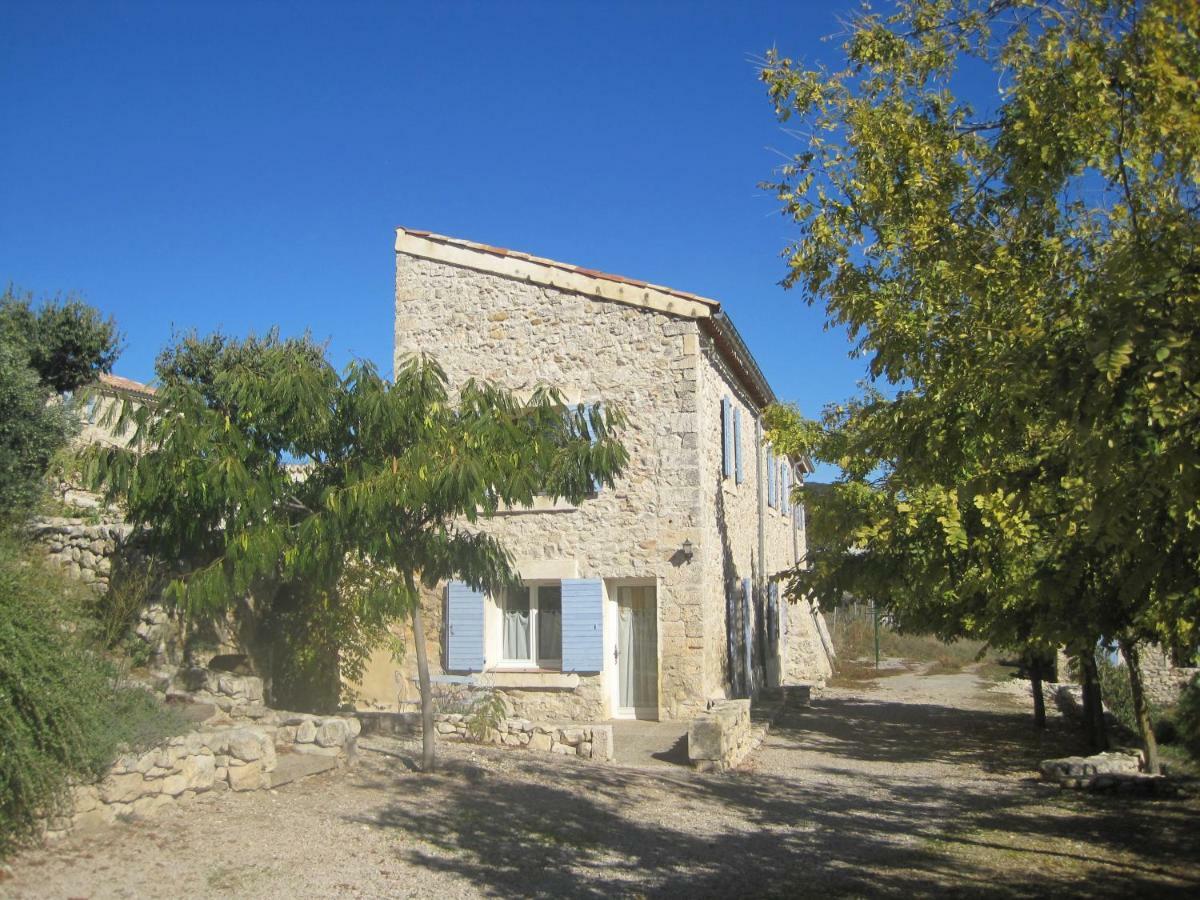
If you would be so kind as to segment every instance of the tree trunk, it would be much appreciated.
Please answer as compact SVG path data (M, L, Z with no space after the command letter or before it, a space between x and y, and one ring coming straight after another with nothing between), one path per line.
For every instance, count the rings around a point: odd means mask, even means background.
M413 606L412 617L414 640L416 650L422 717L422 770L427 773L433 772L435 768L434 733L434 715L431 685L423 624L419 594Z
M1097 752L1108 750L1108 743L1099 676L1095 659L1095 647L1090 645L1078 655L1083 692L1084 718L1090 747Z
M1146 771L1150 774L1159 774L1159 763L1157 745L1144 690L1144 686L1140 664L1140 655L1136 642L1121 640L1119 642L1128 670L1135 717L1145 753Z
M1030 662L1030 676L1033 695L1035 727L1042 729L1046 729L1046 714L1043 687L1043 668L1041 656L1034 653Z

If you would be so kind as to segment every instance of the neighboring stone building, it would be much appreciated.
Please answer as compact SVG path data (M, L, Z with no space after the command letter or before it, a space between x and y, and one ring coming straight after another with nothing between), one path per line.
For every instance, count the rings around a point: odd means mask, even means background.
M547 496L532 508L504 511L479 524L508 547L526 587L500 597L485 596L455 582L425 599L431 656L441 683L475 683L505 690L521 716L593 721L622 716L688 718L716 698L750 695L763 686L823 679L830 671L817 613L806 603L782 603L773 577L794 565L805 553L804 511L790 500L790 490L811 468L809 461L778 458L762 442L761 414L776 397L721 305L711 299L501 249L419 231L397 230L396 356L425 351L438 358L454 387L471 377L491 380L523 393L541 383L556 386L571 403L619 403L629 421L621 437L630 461L616 485L575 506ZM415 701L413 653L399 667L384 654L374 659L359 689L363 704L390 707Z

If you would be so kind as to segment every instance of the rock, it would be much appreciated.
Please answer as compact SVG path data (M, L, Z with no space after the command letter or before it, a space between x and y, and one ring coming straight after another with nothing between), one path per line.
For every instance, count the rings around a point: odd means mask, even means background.
M269 786L269 781L263 769L262 763L256 761L237 767L233 767L228 770L228 776L230 787L235 791L246 791L255 790Z
M236 758L247 762L251 762L261 759L264 754L262 735L254 732L249 729L238 729L230 733L228 744L228 754Z
M314 722L310 720L305 720L297 728L296 743L312 743L316 738L317 728Z
M503 744L509 746L520 746L520 740L518 736L514 734L504 734L502 737Z
M124 803L131 802L146 795L158 793L160 789L160 783L156 781L147 781L140 773L110 776L102 781L98 787L99 797L103 803Z
M329 719L324 721L317 730L314 741L317 745L323 747L339 747L344 744L349 735L349 731L344 721L340 719Z
M593 726L592 731L592 759L609 760L613 759L612 726Z
M90 810L77 812L72 819L72 826L75 830L84 831L100 828L113 824L116 819L116 813L111 806L100 805Z
M182 774L173 774L163 779L161 783L161 790L163 794L173 797L183 793L187 787L187 778Z
M1100 775L1136 774L1140 771L1140 756L1135 753L1110 752L1097 754L1087 757L1068 757L1043 760L1039 767L1043 780L1088 779Z
M437 722L434 729L440 734L448 734L455 731L454 724L447 722Z
M73 807L76 814L88 812L101 806L98 788L94 785L83 785L73 789Z
M313 755L331 757L339 757L343 752L341 747L323 747L313 744L295 744L291 751L296 754L307 755Z
M576 748L567 744L556 742L550 748L552 753L567 755L576 755L577 753Z
M216 766L214 757L210 755L199 755L186 758L182 763L180 775L183 779L187 790L196 791L210 790L215 781Z
M286 746L296 742L298 726L290 725L279 726L276 732L275 741L277 747Z
M585 758L592 758L593 744L590 742L581 742L578 746L577 751L579 756Z
M135 815L144 817L152 815L163 807L172 803L171 797L164 795L145 797L133 803L131 812Z
M584 736L583 729L576 727L569 727L562 729L562 735L561 740L566 743L572 746L576 746L583 740Z
M552 740L548 734L541 732L532 734L528 743L531 749L545 751L550 751L552 747Z
M214 778L214 787L221 783L227 783L228 779L228 768L224 766L215 767Z

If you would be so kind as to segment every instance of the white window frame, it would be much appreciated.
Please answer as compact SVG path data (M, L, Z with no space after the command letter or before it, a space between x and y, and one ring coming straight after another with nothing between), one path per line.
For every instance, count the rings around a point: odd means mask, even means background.
M496 669L535 669L551 671L562 671L561 646L561 581L550 581L530 581L521 583L529 595L530 635L530 657L525 659L512 659L504 656L504 616L508 593L502 594L497 604L500 614L498 619L500 632L498 643L500 656ZM540 623L539 618L539 603L541 588L559 588L560 594L560 656L555 659L542 659L537 656Z

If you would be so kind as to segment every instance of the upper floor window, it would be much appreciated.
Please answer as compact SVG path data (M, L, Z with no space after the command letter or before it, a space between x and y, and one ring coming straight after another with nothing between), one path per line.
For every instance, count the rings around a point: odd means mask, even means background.
M723 473L725 478L733 477L736 485L744 481L744 469L741 432L742 428L742 409L734 405L730 397L726 396L722 401L722 439Z

